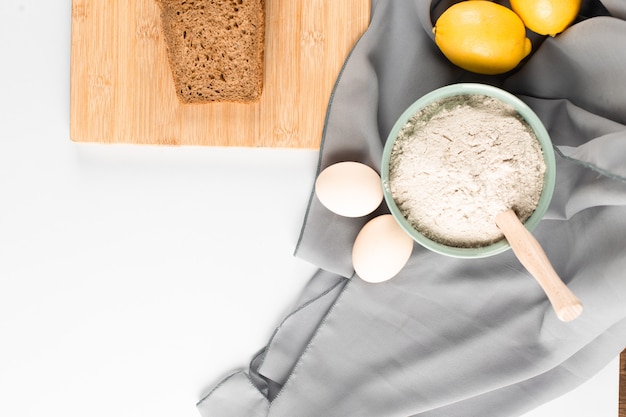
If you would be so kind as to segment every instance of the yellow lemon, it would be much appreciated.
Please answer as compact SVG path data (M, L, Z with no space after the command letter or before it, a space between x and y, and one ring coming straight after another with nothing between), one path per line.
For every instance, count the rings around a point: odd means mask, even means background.
M511 8L520 16L527 28L539 34L553 36L565 30L575 19L581 7L581 0L510 0Z
M444 11L437 21L433 30L435 37L435 42L445 56L454 64L464 69L481 74L498 74L506 72L516 67L521 60L531 52L531 42L526 36L526 30L522 21L516 13L504 6L488 1L471 1L467 0L453 5Z

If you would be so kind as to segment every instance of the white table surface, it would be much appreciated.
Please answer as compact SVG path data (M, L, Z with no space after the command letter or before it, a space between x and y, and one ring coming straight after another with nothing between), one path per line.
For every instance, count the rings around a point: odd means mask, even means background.
M245 367L253 354L264 345L316 267L292 257L314 177L317 152L309 150L144 147L124 145L76 144L69 140L70 0L1 0L0 5L0 215L0 416L99 417L197 417L195 403L219 378L235 368ZM618 357L606 369L578 389L530 413L526 416L613 417L617 415Z

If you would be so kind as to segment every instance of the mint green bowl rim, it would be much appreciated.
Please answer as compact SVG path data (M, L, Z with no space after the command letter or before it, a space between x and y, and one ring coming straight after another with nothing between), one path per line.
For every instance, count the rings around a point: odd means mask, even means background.
M509 244L505 238L490 245L473 248L463 248L450 246L431 240L412 227L403 215L393 199L389 185L389 165L392 149L399 132L412 115L427 105L437 100L453 96L471 94L480 94L493 97L513 106L522 118L527 122L534 132L541 146L546 166L543 188L536 209L524 224L529 231L533 231L545 214L550 204L554 190L556 178L556 166L555 155L551 139L545 127L533 110L521 100L512 94L499 88L485 84L473 83L459 83L445 86L432 91L420 98L408 107L397 120L390 132L384 147L381 166L381 176L384 198L391 213L402 229L412 237L417 243L430 250L440 254L458 258L481 258L495 255L511 249Z

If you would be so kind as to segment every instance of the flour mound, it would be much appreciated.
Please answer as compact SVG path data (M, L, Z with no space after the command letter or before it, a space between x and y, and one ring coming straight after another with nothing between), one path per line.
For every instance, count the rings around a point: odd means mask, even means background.
M389 184L392 197L408 221L419 231L431 239L450 246L461 247L479 247L488 245L502 239L503 235L494 222L496 215L512 207L523 223L535 210L542 191L546 168L540 144L530 127L512 107L498 99L476 94L469 94L440 100L417 112L402 128L392 150L390 159Z

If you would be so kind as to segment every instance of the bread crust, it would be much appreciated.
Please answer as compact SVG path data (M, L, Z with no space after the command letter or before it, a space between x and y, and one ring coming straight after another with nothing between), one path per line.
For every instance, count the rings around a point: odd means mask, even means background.
M171 69L178 99L183 103L200 103L230 101L247 103L259 101L263 89L265 30L265 0L156 0L160 8L161 25L167 48L169 64Z

